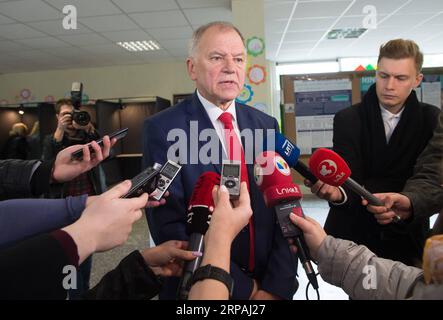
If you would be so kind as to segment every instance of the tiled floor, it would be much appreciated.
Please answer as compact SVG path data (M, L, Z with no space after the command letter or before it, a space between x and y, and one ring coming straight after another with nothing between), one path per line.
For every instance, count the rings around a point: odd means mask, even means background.
M133 231L125 245L110 251L103 253L98 253L94 255L93 262L93 270L91 276L91 286L94 286L104 274L115 267L121 259L134 250L145 248L149 243L149 233L147 223L144 217L134 224ZM309 216L313 218L323 225L327 216L328 208L327 202L319 199L311 195L309 191L301 190L305 196L302 203L305 215ZM324 282L319 275L318 279L320 296L321 300L338 300L349 299L343 290ZM299 288L294 296L294 300L306 300L305 294L306 286L308 282L303 269L299 266ZM315 291L310 286L309 293L309 299L316 299ZM431 227L435 218L431 220Z

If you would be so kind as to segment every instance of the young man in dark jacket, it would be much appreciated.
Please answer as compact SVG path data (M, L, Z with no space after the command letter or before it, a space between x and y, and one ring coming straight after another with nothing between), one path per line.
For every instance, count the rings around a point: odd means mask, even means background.
M414 166L418 157L432 136L440 112L438 108L418 101L414 90L420 83L423 77L421 72L423 56L418 47L413 41L397 39L385 43L380 49L375 83L363 98L362 102L338 112L334 119L333 149L345 159L352 171L353 178L371 192L398 192L402 190L408 178L412 176ZM326 232L332 236L353 241L365 245L380 257L400 261L408 265L416 265L421 259L424 242L429 231L428 215L411 223L407 221L378 221L361 203L361 198L346 188L340 189L318 182L313 186L307 183L315 194L332 202L331 208L325 226Z

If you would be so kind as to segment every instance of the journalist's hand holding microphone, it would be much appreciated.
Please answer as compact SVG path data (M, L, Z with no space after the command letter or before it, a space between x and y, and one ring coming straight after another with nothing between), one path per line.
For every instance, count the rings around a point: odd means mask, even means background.
M198 252L193 252L186 250L188 244L186 241L170 240L152 248L146 248L140 252L146 263L157 276L169 277L174 276L176 277L181 276L183 267L183 261L187 261L195 259L195 257L201 254Z
M239 200L231 203L229 199L229 194L225 186L220 187L215 186L213 190L213 197L215 205L214 211L212 214L211 222L204 239L205 245L205 251L201 266L210 265L220 268L228 272L230 271L230 259L231 243L243 227L247 225L252 213L249 195L247 188L246 183L242 181ZM229 299L229 293L226 286L222 283L216 280L210 279L196 282L191 288L189 295L189 300L202 299Z
M327 235L324 230L318 222L311 218L306 216L303 218L291 213L289 217L292 223L299 227L303 232L305 241L309 248L309 252L313 259L317 260L318 256L317 254L320 247ZM292 239L290 241L291 245L290 246L291 250L295 253L297 252L297 248Z
M306 179L304 181L304 185L309 188L310 188L310 191L321 199L323 199L327 201L335 203L339 203L343 201L343 195L338 187L332 186L319 180L315 183L313 184L310 180Z
M384 206L379 206L369 205L367 200L363 199L362 204L367 207L367 210L373 213L378 223L383 225L391 223L394 221L404 220L409 219L412 215L412 208L410 199L406 196L399 193L379 193L373 195L381 200L384 204Z

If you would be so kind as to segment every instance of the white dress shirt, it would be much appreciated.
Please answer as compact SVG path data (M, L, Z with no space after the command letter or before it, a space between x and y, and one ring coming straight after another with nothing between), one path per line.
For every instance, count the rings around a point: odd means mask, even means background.
M233 126L239 140L241 142L240 132L238 124L236 117L236 110L235 99L231 104L225 111L206 99L200 94L197 89L197 95L199 99L207 113L214 127L221 142L223 149L226 155L224 127L223 123L218 119L221 114L225 112L229 112L232 116Z
M391 139L392 134L399 122L402 114L404 110L404 106L401 110L401 111L396 114L394 114L390 112L381 105L380 104L381 113L384 125L387 143L389 143L390 137Z

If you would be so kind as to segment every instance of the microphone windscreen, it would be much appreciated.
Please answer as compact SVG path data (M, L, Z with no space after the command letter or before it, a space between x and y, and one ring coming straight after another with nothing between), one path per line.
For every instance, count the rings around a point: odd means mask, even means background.
M265 151L257 156L254 167L254 177L257 184L264 197L265 203L267 207L272 207L281 202L284 201L296 200L301 198L301 194L300 189L296 185L292 183L290 167L280 155L272 151Z
M205 172L199 176L196 183L192 194L190 200L188 208L187 233L190 234L194 233L205 234L209 226L210 219L214 206L212 194L213 187L220 184L220 175L214 172Z
M309 167L311 172L320 180L330 185L335 186L340 186L348 179L351 174L351 170L344 160L338 154L331 150L323 148L318 148L311 156L309 162Z
M281 133L277 132L275 134L275 150L279 155L283 157L285 161L289 164L290 167L294 167L298 161L298 160L300 156L300 149L283 135Z

